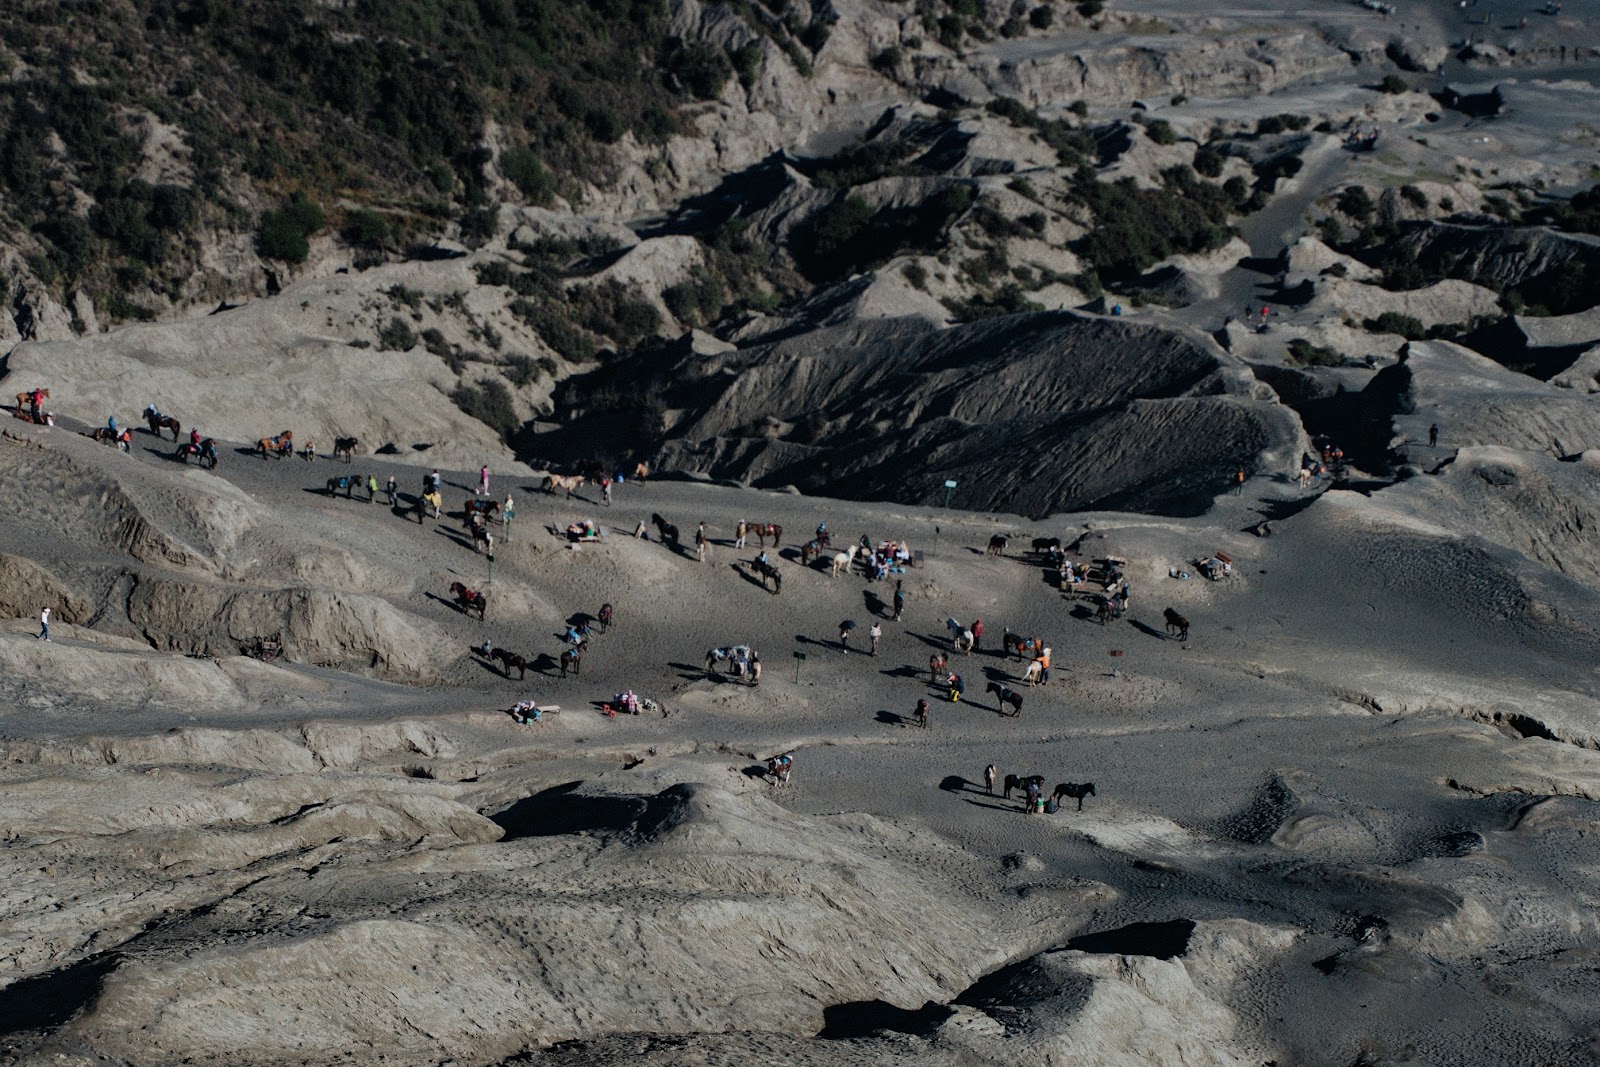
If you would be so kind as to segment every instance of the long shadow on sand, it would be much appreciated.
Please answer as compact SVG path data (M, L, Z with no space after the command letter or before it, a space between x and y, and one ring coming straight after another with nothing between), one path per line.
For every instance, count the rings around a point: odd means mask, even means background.
M996 800L978 800L971 797L963 797L964 802L977 806L1008 812L1015 813L1021 810L1015 805Z
M906 726L911 724L913 720L906 716L886 710L879 710L875 716L875 721L881 724L896 726Z
M1160 639L1164 641L1169 639L1167 634L1139 620L1129 620L1131 626L1143 634Z

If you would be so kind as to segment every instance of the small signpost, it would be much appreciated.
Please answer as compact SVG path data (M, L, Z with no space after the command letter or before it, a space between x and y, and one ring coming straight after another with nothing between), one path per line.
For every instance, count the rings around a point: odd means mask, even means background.
M796 650L793 654L796 662L796 684L798 684L800 671L800 663L807 659L807 654Z
M957 480L945 480L944 487L946 491L945 496L944 507L948 509L952 492L959 486Z
M1112 649L1108 654L1115 660L1124 656L1124 649ZM1112 677L1120 677L1118 666L1115 662L1110 673Z

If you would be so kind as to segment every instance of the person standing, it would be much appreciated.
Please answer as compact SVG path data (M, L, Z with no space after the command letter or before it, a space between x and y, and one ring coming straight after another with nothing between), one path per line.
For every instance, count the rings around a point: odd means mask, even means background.
M854 623L847 620L840 625L839 640L842 653L846 653L850 650L848 644L854 625Z
M997 773L995 765L990 764L985 767L984 777L987 793L992 795L994 791L994 787Z
M876 657L878 654L878 647L882 634L881 625L875 621L869 630L870 655Z
M973 638L973 650L977 652L981 651L981 643L983 632L983 625L981 619L976 619L970 628Z
M374 503L379 487L375 474L369 473L366 480L368 495L367 503Z
M1243 491L1246 479L1246 473L1243 467L1239 467L1236 471L1233 478L1234 484L1233 489L1234 495L1241 495Z
M902 580L897 580L893 600L893 621L900 621L902 616L905 602L905 595L902 587L903 583Z
M386 491L389 505L392 509L398 505L398 487L396 479L393 475L387 477L386 486Z
M1436 447L1438 438L1439 429L1437 423L1430 425L1429 432L1429 447Z
M41 611L40 616L41 630L37 638L49 641L49 623L51 611L50 607L44 607Z
M964 686L964 682L960 675L952 672L949 676L947 684L949 693L949 698L951 702L960 702Z
M442 485L442 479L439 470L434 468L427 478L429 490L434 493L440 492Z
M602 499L604 506L611 507L611 487L612 483L610 477L602 478L601 483Z
M748 524L745 520L741 518L736 526L735 548L741 550L745 548L748 532Z
M698 525L696 535L696 550L700 562L706 562L709 556L710 543L703 520Z
M509 491L502 507L502 516L504 528L504 539L507 544L511 541L510 534L512 521L514 517L514 504L512 495Z

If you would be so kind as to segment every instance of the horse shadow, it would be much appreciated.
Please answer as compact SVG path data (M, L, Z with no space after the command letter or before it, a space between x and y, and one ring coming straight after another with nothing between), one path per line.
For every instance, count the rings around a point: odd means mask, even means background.
M1085 604L1079 603L1074 605L1069 614L1071 618L1087 621L1095 621L1097 618L1097 613Z
M470 549L474 549L474 544L471 539L446 526L436 526L435 533L448 539L460 546Z
M907 629L906 633L926 645L942 652L951 652L950 641L946 633L934 635L924 634L913 631Z
M972 783L958 775L948 775L940 782L940 789L949 792L965 792Z
M444 597L430 591L426 591L424 595L426 599L454 608L459 613L464 615L467 613L465 608L457 601L451 598ZM475 646L473 652L477 651Z
M1014 812L1018 811L1017 805L1013 804L997 803L989 801L975 799L971 797L963 797L964 802L977 806L998 810L1010 812Z
M911 720L906 716L886 710L881 710L876 713L875 721L884 725L903 726L907 725Z
M870 615L887 618L892 614L884 600L877 593L870 590L863 590L863 596L865 611Z
M745 581L750 584L758 587L765 591L767 590L766 583L745 569L746 565L740 562L729 563L728 566Z
M1141 633L1164 640L1170 639L1166 633L1157 630L1153 627L1139 620L1129 620L1131 625Z
M793 562L797 564L801 562L801 551L797 548L785 548L777 550L777 554L779 558Z
M895 668L881 670L880 673L889 677L913 679L927 674L927 669L909 665L902 665Z
M185 457L177 453L176 444L172 450L146 446L143 450L151 455L164 458L171 462L183 463L187 465Z
M559 674L559 663L557 659L548 653L541 652L534 657L530 658L528 664L529 670L542 675Z
M598 621L595 616L587 612L580 611L568 616L566 620L567 625L575 628L580 627L586 624L592 624Z
M986 682L999 682L1004 683L1018 680L1006 668L994 666L983 666L981 670Z
M498 662L477 655L477 649L473 649L474 655L472 661L482 670L498 678L509 678L510 676Z
M669 662L667 666L679 672L679 677L686 681L702 681L715 680L718 676L713 672L707 671L704 666L679 662Z
M753 779L763 779L767 776L768 772L766 765L759 763L746 765L741 772L745 777Z

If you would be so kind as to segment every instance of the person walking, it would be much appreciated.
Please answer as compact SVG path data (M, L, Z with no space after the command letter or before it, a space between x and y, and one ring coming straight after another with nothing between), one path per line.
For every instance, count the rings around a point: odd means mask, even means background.
M503 538L506 543L510 542L511 523L514 517L514 504L512 495L509 491L502 507L502 516L504 528Z
M902 616L905 603L905 595L902 587L903 583L902 580L897 580L895 591L893 597L893 621L900 621Z
M981 651L981 643L983 632L983 625L981 619L976 619L970 628L973 638L973 650L976 652Z
M37 638L49 641L49 623L51 611L50 607L44 607L41 611L40 616L41 630Z
M368 504L374 502L379 488L375 474L369 473L366 480L368 495Z
M746 521L741 518L736 526L735 548L741 550L745 548L748 532L748 525Z
M479 483L477 491L477 495L481 497L487 497L489 494L489 478L490 472L489 467L485 464L480 468Z
M854 621L846 620L840 624L839 639L842 654L849 652L849 640L855 625Z
M1439 428L1436 423L1429 426L1429 447L1436 447L1438 438Z
M398 507L398 487L396 479L392 474L387 479L385 488L389 505L391 508Z
M878 656L878 647L882 634L881 625L875 621L869 630L870 655L874 657Z

